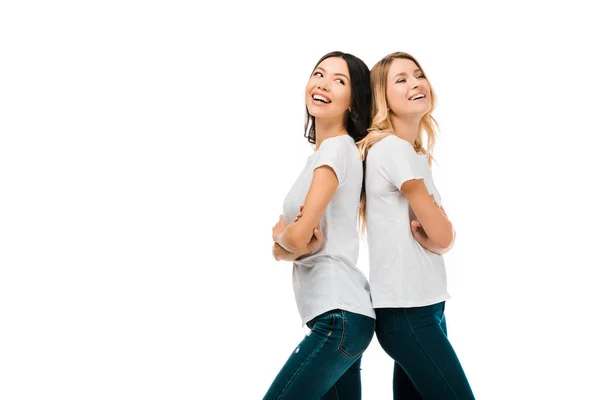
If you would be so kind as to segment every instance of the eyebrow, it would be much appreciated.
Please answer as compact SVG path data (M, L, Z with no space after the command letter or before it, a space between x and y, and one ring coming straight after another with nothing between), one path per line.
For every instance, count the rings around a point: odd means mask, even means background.
M404 76L408 75L404 72L402 72L397 74L393 77L395 78L399 76ZM420 73L424 74L423 73L421 69L415 69L413 73L415 74L420 72Z
M333 75L337 76L341 76L345 78L349 81L351 80L344 74L340 73L336 73ZM318 68L315 68L315 72L317 70L321 70L325 72L327 72L324 68L320 67L316 67Z

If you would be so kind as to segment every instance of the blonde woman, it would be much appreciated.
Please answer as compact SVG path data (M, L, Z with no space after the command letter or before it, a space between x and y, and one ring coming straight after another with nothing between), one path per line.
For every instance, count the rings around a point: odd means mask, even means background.
M366 161L365 185L360 210L361 224L366 224L370 263L370 282L373 305L376 311L376 335L383 349L395 360L393 385L394 399L473 399L474 395L458 358L448 339L444 314L445 301L449 299L443 254L451 248L456 233L441 204L441 197L434 184L430 168L435 140L436 123L431 113L435 105L435 95L423 70L415 58L408 54L397 52L384 57L370 70L373 95L373 122L369 133L359 144L362 156ZM427 135L427 147L423 144Z

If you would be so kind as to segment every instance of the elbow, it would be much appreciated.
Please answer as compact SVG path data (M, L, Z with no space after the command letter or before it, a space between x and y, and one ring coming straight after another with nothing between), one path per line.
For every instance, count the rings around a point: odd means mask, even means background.
M302 253L303 249L305 249L307 244L304 240L302 236L297 231L293 231L286 235L285 242L285 246L288 251L294 253Z
M437 241L438 246L443 249L447 249L451 247L452 244L454 239L453 235L445 235Z
M448 228L440 232L439 233L436 238L431 238L439 248L444 249L449 249L453 244L455 236L454 230L451 223Z

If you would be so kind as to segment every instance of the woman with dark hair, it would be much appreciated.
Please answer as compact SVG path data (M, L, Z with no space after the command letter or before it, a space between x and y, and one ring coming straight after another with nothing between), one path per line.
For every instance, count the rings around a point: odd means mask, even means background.
M314 69L306 87L306 106L307 114L305 135L316 148L314 153L308 157L307 164L285 198L282 215L273 229L273 254L276 260L293 261L293 284L298 309L302 320L311 330L294 350L270 387L264 399L361 399L360 367L361 357L374 335L375 315L372 307L367 279L356 266L359 248L359 236L357 228L358 209L363 179L363 168L356 142L364 138L370 125L371 95L369 71L364 62L352 55L340 52L332 52L322 57ZM302 205L301 218L296 214Z

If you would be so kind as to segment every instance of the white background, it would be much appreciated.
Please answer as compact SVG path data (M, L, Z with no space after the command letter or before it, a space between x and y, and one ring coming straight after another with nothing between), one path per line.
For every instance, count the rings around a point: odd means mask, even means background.
M420 61L440 99L436 115L441 127L434 176L458 235L456 246L446 258L451 299L446 306L449 334L478 399L599 399L598 376L598 247L598 95L600 86L595 13L583 1L498 3L424 2L241 2L122 1L1 2L0 20L0 399L260 399L304 333L293 298L290 264L271 260L271 228L281 211L283 198L312 150L303 137L304 86L317 60L328 51L341 50L362 58L369 67L391 51L409 51ZM374 340L363 359L363 399L392 399L392 362ZM361 244L360 267L368 273L366 245Z

